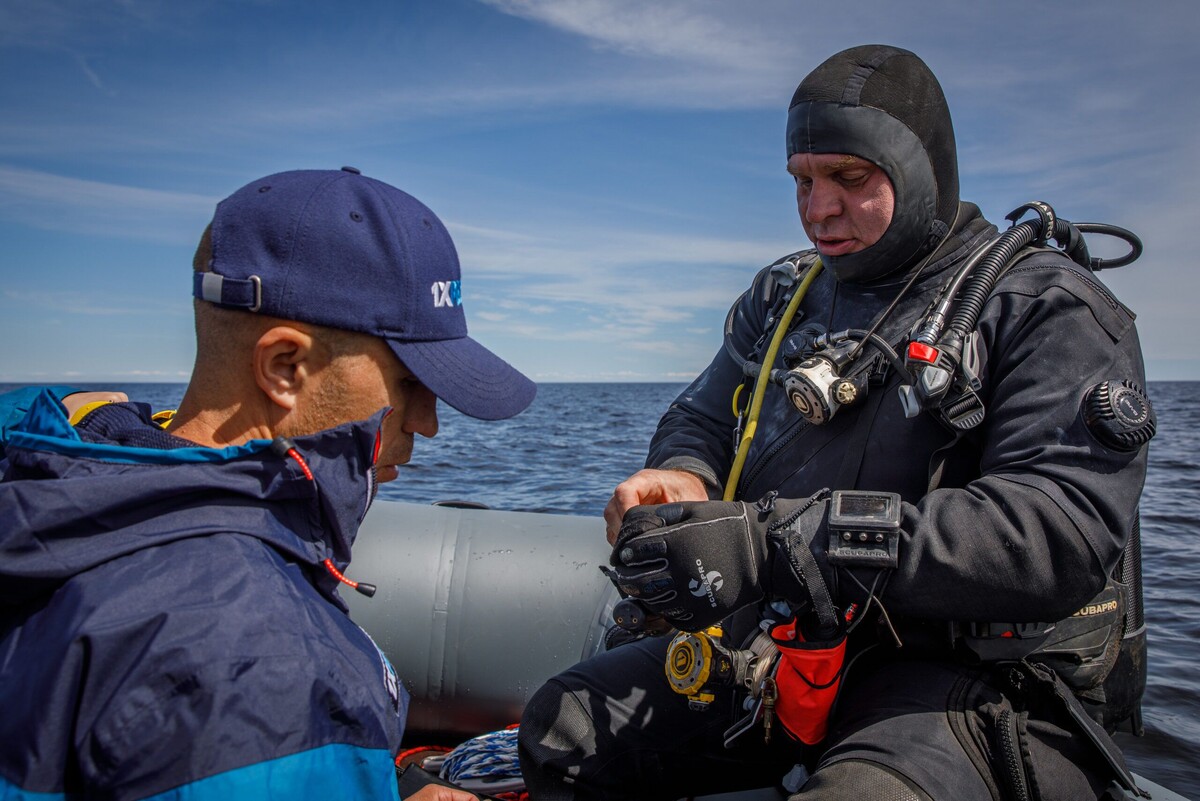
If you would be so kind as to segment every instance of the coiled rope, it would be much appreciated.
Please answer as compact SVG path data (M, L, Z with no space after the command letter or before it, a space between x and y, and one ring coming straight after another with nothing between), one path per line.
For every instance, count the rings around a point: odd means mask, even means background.
M493 794L524 790L517 752L517 726L489 733L467 741L454 748L441 763L440 778L453 783L469 791L479 791Z

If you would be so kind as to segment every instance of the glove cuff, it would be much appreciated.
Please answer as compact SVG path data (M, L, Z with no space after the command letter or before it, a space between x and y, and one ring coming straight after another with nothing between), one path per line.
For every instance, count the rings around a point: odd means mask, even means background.
M822 630L831 636L839 629L839 622L825 574L813 550L814 542L819 548L824 542L822 535L826 529L827 500L814 501L790 525L769 534L768 547L772 550L769 593L773 597L780 597L793 602L810 604Z

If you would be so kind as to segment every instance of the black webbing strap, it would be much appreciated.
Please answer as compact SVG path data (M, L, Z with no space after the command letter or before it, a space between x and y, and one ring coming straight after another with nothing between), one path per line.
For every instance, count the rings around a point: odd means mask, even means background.
M1023 674L1030 683L1039 686L1042 695L1054 700L1075 724L1077 729L1094 748L1097 754L1112 772L1115 780L1121 788L1137 798L1150 798L1149 793L1139 788L1125 763L1118 746L1099 724L1089 716L1071 690L1057 673L1045 666L1022 662L1010 672L1009 684L1018 692L1031 690L1013 673Z
M809 545L817 534L822 521L819 515L802 514L791 529L787 531L784 546L789 562L795 573L803 582L807 590L822 631L827 632L836 632L839 626L839 619L823 576Z
M885 395L889 394L896 382L896 377L891 376L880 386L871 388L862 408L857 411L847 438L843 445L843 458L832 488L847 490L856 488L874 421Z

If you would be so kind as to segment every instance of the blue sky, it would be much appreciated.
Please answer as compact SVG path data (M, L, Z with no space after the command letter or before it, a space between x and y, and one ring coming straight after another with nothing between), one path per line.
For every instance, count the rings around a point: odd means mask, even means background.
M460 249L470 333L538 381L689 380L718 349L724 313L759 267L806 244L784 167L783 130L790 93L805 73L834 51L870 41L909 47L927 60L944 84L958 131L963 197L976 201L994 221L1029 199L1047 200L1067 219L1114 222L1144 238L1147 252L1136 265L1101 276L1137 314L1151 379L1200 379L1194 317L1200 273L1185 252L1198 225L1200 26L1188 2L857 2L678 0L359 0L353 4L259 0L0 0L0 381L184 381L192 364L190 258L216 201L258 176L284 169L353 166L419 196L444 219Z

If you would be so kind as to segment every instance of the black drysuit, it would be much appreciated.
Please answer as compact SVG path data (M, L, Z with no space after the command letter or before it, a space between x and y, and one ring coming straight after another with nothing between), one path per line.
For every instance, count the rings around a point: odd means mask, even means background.
M1145 383L1134 317L1091 273L1056 252L1034 251L1001 277L977 323L985 420L965 436L956 437L930 412L907 419L896 397L894 369L858 406L847 407L822 426L807 425L779 387L769 387L736 496L752 502L772 491L786 498L805 498L822 487L896 492L904 499L898 565L880 594L902 648L886 626L861 625L850 638L847 672L826 741L813 750L776 735L769 746L753 731L726 751L722 734L740 712L731 692L700 713L671 691L663 675L664 638L645 640L609 651L550 680L528 704L521 732L522 765L534 798L670 798L772 783L795 761L817 770L800 795L807 799L1087 798L1101 795L1111 774L1065 713L1013 673L967 664L951 640L951 622L1053 622L1070 616L1101 590L1118 561L1134 520L1146 470L1145 447L1127 453L1104 446L1085 423L1084 402L1089 390L1105 381ZM817 332L869 328L924 261L923 269L878 332L892 345L906 343L939 289L995 230L972 204L958 202L953 134L943 96L932 73L911 53L883 46L866 46L839 53L812 72L798 88L789 117L788 153L852 153L885 170L896 194L893 221L879 242L860 252L832 259L805 296L774 366L779 367ZM724 348L665 414L650 447L647 467L689 470L705 479L712 497L719 497L734 455L733 393L744 378L741 361ZM764 268L731 311L729 341L738 356L762 355L780 290ZM830 581L836 605L863 600L864 592L843 568ZM855 780L856 765L871 764L869 779ZM856 571L854 577L869 586L875 571Z
M891 380L820 427L805 424L780 388L769 387L737 497L753 500L775 490L783 497L804 497L823 487L899 492L904 501L899 564L881 597L905 646L897 650L885 628L859 628L846 659L870 652L847 676L813 784L838 761L864 759L898 772L933 798L1007 798L1011 779L990 768L1004 691L991 674L966 667L950 649L947 621L1051 622L1071 615L1098 592L1116 564L1133 521L1145 474L1145 449L1129 454L1105 448L1087 429L1082 409L1085 393L1103 380L1144 380L1133 315L1092 275L1056 253L1032 253L1002 278L983 310L977 329L985 355L981 394L987 410L983 424L958 440L930 413L906 419ZM817 752L776 738L770 748L752 731L732 751L721 748L721 736L733 719L718 708L696 713L667 687L662 666L666 643L661 637L612 650L553 679L531 702L523 722L526 777L537 798L666 798L772 782L796 761L817 759ZM707 478L715 497L729 470L733 451L732 393L741 380L741 365L724 349L666 412L650 447L647 467L686 469ZM1109 781L1095 754L1065 722L1035 709L1025 726L1032 756L1023 781L1037 783L1045 799L1096 797ZM866 327L899 291L901 277L865 285L841 284L827 271L812 285L776 363L813 326L833 331ZM881 330L886 340L898 342L966 255L994 230L969 203L959 216L965 220ZM764 269L734 307L733 343L747 355L767 330L769 271ZM861 590L842 580L834 591L840 606L861 598ZM931 468L939 475L938 488L928 491Z

